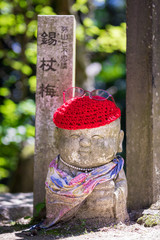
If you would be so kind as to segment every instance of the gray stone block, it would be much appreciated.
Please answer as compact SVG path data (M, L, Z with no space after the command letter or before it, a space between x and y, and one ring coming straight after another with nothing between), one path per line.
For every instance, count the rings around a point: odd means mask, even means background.
M5 194L0 194L0 203L1 201L0 210L0 219L1 221L6 220L16 220L26 216L32 216L33 214L33 193L18 193L14 194L8 193L3 193Z

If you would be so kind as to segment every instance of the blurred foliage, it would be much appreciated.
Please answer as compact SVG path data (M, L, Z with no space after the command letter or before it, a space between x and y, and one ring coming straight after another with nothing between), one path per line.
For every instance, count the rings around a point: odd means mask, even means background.
M89 18L85 18L83 22L83 25L79 25L77 28L77 39L80 41L85 41L87 50L95 52L102 52L113 53L113 51L119 50L120 52L125 53L126 49L126 24L122 22L120 26L115 26L109 25L105 26L105 29L101 29L97 26L95 22Z
M125 86L124 82L126 73L125 68L126 37L125 9L126 5L125 0L95 0L91 1L87 0L77 0L72 7L73 12L78 11L79 20L77 26L76 36L79 43L84 45L88 54L89 52L89 59L92 63L95 62L99 62L101 65L101 70L96 77L97 83L98 86L102 86L102 88L109 88L115 84L118 86L117 92L121 89L122 91L122 85L124 86L123 90L125 91ZM121 79L123 83L117 85L116 80L118 80ZM117 82L120 83L120 81Z
M40 0L31 0L27 1L23 0L2 0L0 3L0 36L1 40L0 47L0 63L2 67L0 75L0 99L2 103L0 110L0 120L1 124L0 129L0 192L9 191L10 180L12 182L12 176L17 167L21 154L28 144L34 146L35 122L35 102L34 97L36 89L36 66L37 50L36 46L37 28L37 15L52 15L56 14L56 4L61 4L62 1ZM124 115L125 107L125 59L126 43L125 4L125 0L92 0L75 0L70 7L70 11L77 16L77 29L76 33L78 44L84 46L86 55L91 63L98 62L101 67L99 73L95 76L96 82L96 88L101 88L108 89L114 96Z

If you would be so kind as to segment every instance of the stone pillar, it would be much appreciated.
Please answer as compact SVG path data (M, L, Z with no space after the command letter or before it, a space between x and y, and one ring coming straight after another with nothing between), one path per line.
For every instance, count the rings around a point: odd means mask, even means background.
M35 148L34 171L34 206L38 203L44 202L45 196L45 180L49 163L58 154L54 140L54 125L52 120L54 111L61 105L63 104L63 90L64 90L75 85L75 17L70 15L64 16L38 16L38 43L37 66L37 79L36 102L36 137Z
M130 209L148 208L152 203L157 201L160 196L160 39L160 1L156 0L128 0L127 3L127 95L126 97L127 117L127 176L129 193L128 194L128 204Z

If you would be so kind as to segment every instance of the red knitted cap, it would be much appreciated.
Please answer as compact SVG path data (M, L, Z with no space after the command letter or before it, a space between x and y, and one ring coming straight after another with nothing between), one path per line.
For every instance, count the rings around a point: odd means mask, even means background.
M121 112L119 108L115 105L115 103L109 100L98 101L98 100L91 99L87 96L82 97L74 98L73 98L69 100L56 110L53 117L53 121L57 127L70 130L85 129L94 128L106 125L114 121L121 116Z

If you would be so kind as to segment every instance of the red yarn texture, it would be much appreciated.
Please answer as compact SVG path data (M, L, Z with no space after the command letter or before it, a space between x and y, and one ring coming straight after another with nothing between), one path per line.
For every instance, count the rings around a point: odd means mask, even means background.
M87 96L83 96L85 97L77 98L73 98L69 100L56 110L53 117L53 121L57 127L70 130L85 129L94 128L106 125L114 121L121 116L121 112L119 108L115 105L115 103L109 100L100 101L91 99Z

